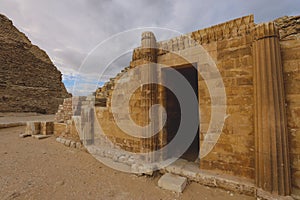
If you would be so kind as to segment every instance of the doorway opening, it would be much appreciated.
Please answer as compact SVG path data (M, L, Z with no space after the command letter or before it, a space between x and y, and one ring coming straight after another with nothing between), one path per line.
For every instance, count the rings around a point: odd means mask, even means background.
M181 114L180 105L178 100L172 91L165 87L166 93L166 103L167 119L166 123L167 137L167 143L171 142L174 137L175 137L180 125L181 121ZM186 65L172 68L179 72L189 82L193 89L198 100L198 71L194 66L190 64L191 65ZM200 145L199 130L199 126L197 132L197 133L191 145L180 158L193 162L197 160L199 156ZM166 83L175 87L180 87L175 84L179 84L172 76L168 75L168 68L163 69L163 78ZM197 124L199 121L199 112L197 118L190 120L197 120ZM199 111L198 105L193 109Z

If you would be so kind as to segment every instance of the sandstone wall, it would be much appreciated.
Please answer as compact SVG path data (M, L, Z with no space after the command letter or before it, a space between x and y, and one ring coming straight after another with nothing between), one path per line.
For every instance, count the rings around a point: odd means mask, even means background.
M130 69L126 67L119 75L112 79L96 92L96 102L99 101L105 102L105 104L102 103L102 106L96 106L96 115L102 129L105 134L113 143L127 151L134 152L142 152L142 143L140 138L136 138L129 135L123 132L117 125L115 119L119 120L121 119L126 123L129 119L124 117L124 113L119 113L114 117L111 108L111 100L112 96L111 96L113 89L118 98L122 98L126 92L126 90L116 90L114 87L116 82L124 73L129 73ZM131 104L134 105L141 102L141 92L134 94L131 100ZM131 110L132 116L136 123L140 122L135 114L140 114L141 120L145 118L141 117L144 113L140 110ZM127 84L135 81L140 79L141 77L133 75L130 79ZM132 106L132 109L136 108L137 109L142 109L142 106ZM123 104L119 106L124 106ZM126 88L126 85L123 86Z
M215 170L232 175L245 177L254 180L254 166L254 121L253 117L254 113L253 108L253 76L252 51L251 47L252 43L252 37L250 31L254 26L253 16L244 19L244 22L233 21L228 23L211 28L207 33L212 34L223 26L223 37L217 39L217 41L202 41L198 37L194 38L203 45L214 59L223 79L226 92L227 99L226 103L227 107L227 117L219 140L210 154L201 160L200 167L203 169ZM205 82L200 75L199 85L200 107L201 114L200 133L202 143L211 119L211 102L210 95ZM200 65L198 70L203 71L208 70L205 65L203 66ZM225 30L231 27L231 30Z
M228 116L220 140L211 153L201 161L201 169L219 170L226 173L254 179L254 133L253 110L253 84L252 53L251 49L252 37L249 30L254 27L253 16L249 16L236 20L206 29L194 32L188 35L194 39L206 49L214 60L223 78L226 90L227 100L227 112ZM121 131L116 125L110 109L110 96L114 88L114 82L118 80L118 75L115 80L113 79L101 89L99 89L96 95L100 98L107 97L107 107L96 108L99 121L103 128L105 133L117 144L127 150L138 152L142 149L156 149L159 144L165 145L167 141L161 141L166 138L154 138L146 140L131 137ZM200 52L193 50L193 44L186 44L184 36L157 43L159 49L158 52L157 62L164 65L174 67L188 64L191 60L197 62ZM132 95L130 103L131 113L132 118L138 125L146 125L147 117L148 116L147 107L143 101L147 96L147 92L144 87L143 89L139 89ZM210 121L210 96L203 78L199 74L199 90L201 114L200 134L202 142ZM145 63L143 56L143 49L137 48L134 53L131 68L138 66ZM164 90L159 88L156 95L159 102L165 101ZM129 82L139 80L138 75L132 75ZM176 54L176 53L187 55L189 62ZM205 70L206 65L197 65L201 71ZM125 91L113 91L121 96ZM122 113L118 113L120 117L122 117Z
M216 63L218 69L222 76L226 92L227 115L220 139L213 149L205 158L201 159L200 168L220 173L247 178L249 182L253 183L259 188L275 194L284 195L290 194L290 182L291 180L294 195L300 195L300 142L300 77L300 36L299 17L285 17L275 20L276 27L273 23L255 24L253 16L250 15L215 26L157 43L158 50L155 62L172 67L178 67L189 64L196 64L201 73L211 71L201 60L201 52L194 48L196 46L185 38L191 37L206 50ZM98 90L98 96L102 98L102 107L97 109L97 117L111 140L119 144L122 148L137 152L144 149L155 149L166 144L165 137L166 129L156 138L145 140L129 137L116 126L111 110L110 99L115 86L110 82L108 91ZM202 76L198 74L199 105L201 110L200 133L200 142L202 146L211 118L211 107L212 101L206 84ZM144 125L149 121L145 116L149 114L146 110L151 104L144 105L142 99L148 98L143 92L153 92L146 87L140 89L133 95L130 103L131 111L131 116L137 124ZM137 67L153 58L145 53L140 46L134 50L131 68ZM164 104L168 103L164 95L164 88L158 86L155 91L158 102ZM132 76L129 82L142 77ZM212 73L210 79L214 79L216 75ZM127 91L116 91L119 95ZM288 137L286 137L286 123L288 130ZM279 28L279 38L275 27ZM183 55L189 59L183 59L180 55ZM291 175L288 173L291 166ZM263 95L268 100L262 99ZM281 80L283 74L283 84Z
M283 72L285 89L286 107L287 114L288 128L290 144L290 156L291 168L292 184L295 193L300 194L300 16L296 17L285 17L275 20L275 22L280 29L280 39L281 51L283 63Z
M33 112L53 114L57 111L58 105L61 104L64 98L70 97L70 94L66 90L64 85L62 82L62 75L53 64L46 53L35 45L32 45L28 38L22 33L17 30L9 19L2 15L0 15L0 112Z

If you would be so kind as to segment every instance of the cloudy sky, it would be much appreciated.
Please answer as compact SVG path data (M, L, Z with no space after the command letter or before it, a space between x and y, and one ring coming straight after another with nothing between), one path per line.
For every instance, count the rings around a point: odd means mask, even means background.
M85 71L80 68L84 60L97 45L110 41L108 44L104 44L101 52L103 58L108 58L112 48L116 51L123 47L118 46L119 39L111 42L110 37L128 30L145 27L157 27L175 31L159 33L161 29L155 29L154 32L158 32L157 39L162 40L180 33L186 33L250 14L254 14L257 23L271 20L284 15L300 15L300 0L56 0L0 0L0 12L10 18L14 22L15 26L27 35L32 42L47 52L53 62L63 74L64 82L71 93L75 78L81 77L83 84L81 86L83 92L93 90L98 80L96 73L86 72L94 76L85 76ZM124 63L129 62L131 56L130 52L121 55L117 60L112 63L114 66L112 71L107 74L113 75L123 68ZM132 33L130 36L122 35L121 41L124 41L124 37L131 38L136 37L136 40L129 41L130 49L139 44L139 37L140 31ZM96 67L104 69L109 60L103 63L98 62ZM141 32L148 29L139 29Z

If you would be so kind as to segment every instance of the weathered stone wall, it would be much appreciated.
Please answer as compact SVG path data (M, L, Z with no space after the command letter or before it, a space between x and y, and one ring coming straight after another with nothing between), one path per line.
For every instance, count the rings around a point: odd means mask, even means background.
M70 94L66 90L64 85L62 82L62 75L53 64L46 53L31 43L25 35L17 30L9 19L2 15L0 15L0 112L28 112L49 113L54 114L57 110L59 104L61 104L64 98L70 97Z
M288 126L290 150L291 174L292 180L293 192L300 196L300 16L296 17L285 17L275 20L276 25L280 28L280 41L281 51L283 63L283 71L285 90L286 106Z
M68 98L64 99L63 104L59 105L57 112L56 111L55 121L61 123L66 123L67 121L72 119L72 116L80 116L81 114L81 110L82 104L86 99L87 98L82 96L78 96L76 97Z
M253 84L252 53L251 48L252 40L251 29L254 27L253 16L246 17L215 26L207 29L196 31L188 35L157 43L158 52L157 63L172 67L188 64L192 61L198 62L199 52L192 47L196 45L187 43L186 37L192 37L198 44L202 45L214 60L222 76L225 85L227 98L227 112L228 116L220 140L213 150L208 156L201 160L201 169L219 170L223 172L253 179L254 177L254 134L253 111ZM151 139L142 141L142 139L134 138L123 132L116 125L110 109L110 100L114 84L122 74L121 74L97 91L96 97L102 98L107 97L107 107L96 108L99 121L108 137L117 144L127 150L138 152L147 149L155 149L158 147L153 147L154 143L151 144ZM149 105L144 105L143 101L146 97L147 91L143 88L136 91L132 96L130 102L131 117L138 125L146 125ZM210 95L207 89L205 81L199 75L199 90L201 114L200 134L202 141L206 132L211 118L210 113ZM144 53L142 48L137 48L134 53L131 68L137 67L145 63L144 58ZM164 89L160 87L157 91L157 99L161 102L165 102ZM152 138L157 146L159 141L164 146L167 141L161 141L165 138ZM137 75L132 75L129 82L133 82L142 78ZM198 66L201 71L206 70L207 66L199 63ZM126 93L126 91L114 91L116 95ZM180 54L188 55L188 61L180 56ZM118 116L122 117L122 113L118 113ZM125 121L129 119L122 119Z
M80 136L78 131L81 127L76 127L75 122L73 118L73 116L81 116L82 106L83 103L86 99L86 97L71 97L73 98L68 98L64 99L63 104L59 106L58 110L55 116L54 129L54 135L64 138L72 139L77 142L80 141Z
M158 49L155 62L171 67L178 67L190 64L196 64L200 72L210 72L209 68L201 59L201 52L194 47L198 44L202 45L215 62L224 82L227 97L226 101L227 109L227 115L220 139L211 152L205 157L201 159L200 168L231 175L247 178L249 182L255 183L258 188L280 196L290 194L290 181L292 182L293 194L300 195L300 153L299 149L300 119L300 41L299 17L285 17L275 20L275 27L273 23L255 24L253 16L247 16L235 20L174 38L156 44ZM109 90L102 94L103 90L98 90L98 96L105 99L101 107L96 108L98 118L102 127L111 140L115 142L125 149L136 152L148 149L152 150L166 145L165 128L157 138L145 140L130 137L119 129L114 122L110 102L114 86L111 81ZM202 146L211 118L212 100L209 93L207 85L201 74L198 74L198 85L200 113L200 142ZM151 104L144 105L142 100L148 97L144 93L154 92L147 86L138 90L131 97L130 105L132 118L138 125L145 125L149 122L147 117L148 113L147 109ZM139 47L134 50L133 59L130 65L131 69L141 65L153 58L144 52L143 48ZM155 90L157 103L166 104L165 89L159 86ZM138 80L139 76L133 75L128 82ZM191 37L197 42L195 44L186 38ZM206 81L215 79L213 73ZM125 92L120 90L115 92L120 95ZM288 128L288 138L285 132ZM276 29L279 28L279 36ZM119 116L122 120L122 112ZM291 176L289 171L291 165Z
M71 120L73 115L72 102L72 98L67 98L63 100L63 104L59 105L58 110L56 113L55 117L55 121L59 123L65 123L69 120Z
M208 34L213 34L219 30L223 30L223 34L214 40L206 41L196 36L195 40L199 41L213 58L222 77L226 92L227 117L219 140L210 154L201 160L200 167L203 169L215 170L234 175L245 177L250 179L254 179L254 148L253 89L253 81L252 48L251 50L252 41L251 30L254 26L253 16L249 16L241 20L233 21L213 27L207 30ZM211 98L204 79L200 76L199 84L200 108L201 114L200 135L202 142L211 120ZM200 71L209 71L205 65L198 65ZM228 30L228 26L233 28Z
M118 91L114 88L115 82L119 80L119 78L130 70L127 66L120 74L113 79L109 79L111 80L105 84L102 88L97 90L96 95L96 115L102 129L105 134L113 143L127 151L134 152L141 152L141 139L133 137L123 132L116 124L115 119L111 110L111 96L113 89L115 94L118 98L122 98L127 91L121 90L122 86ZM130 103L137 106L132 106L132 108L141 109L137 104L141 99L140 93L134 93ZM132 116L136 123L139 123L137 116L134 116L134 114L144 114L139 110L132 110L133 115ZM125 115L122 113L117 113L117 120L123 119L124 123L129 119L121 118ZM132 75L130 78L129 83L140 79L141 77L136 76ZM102 102L102 105L103 106L97 106L97 102ZM123 88L126 88L125 84Z

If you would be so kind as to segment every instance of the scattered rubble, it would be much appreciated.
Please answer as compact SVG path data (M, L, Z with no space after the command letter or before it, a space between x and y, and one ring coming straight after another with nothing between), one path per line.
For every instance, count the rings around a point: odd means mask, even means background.
M63 144L68 147L80 149L84 149L82 144L83 143L74 141L67 139L58 137L57 139L56 137L56 141L62 144Z

